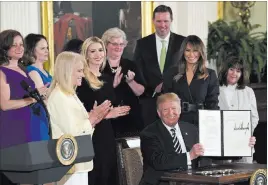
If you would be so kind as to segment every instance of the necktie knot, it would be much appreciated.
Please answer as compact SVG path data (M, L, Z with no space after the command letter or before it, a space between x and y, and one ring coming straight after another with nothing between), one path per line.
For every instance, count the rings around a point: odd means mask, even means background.
M161 40L162 46L163 47L165 47L166 41L167 40Z
M174 128L170 129L173 139L176 135L176 130L177 129Z

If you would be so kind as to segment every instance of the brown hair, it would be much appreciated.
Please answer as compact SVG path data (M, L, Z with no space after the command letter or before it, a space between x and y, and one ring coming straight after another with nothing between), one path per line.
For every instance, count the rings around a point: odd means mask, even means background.
M10 30L5 30L1 32L0 33L0 49L2 50L1 54L2 53L5 55L1 58L3 58L0 62L0 66L4 65L8 65L10 57L7 55L8 51L12 46L14 41L14 39L16 36L20 36L22 39L23 40L21 33L15 30L9 29Z
M178 64L177 62L178 68L178 72L176 76L174 78L177 82L186 72L186 70L187 62L185 58L184 53L187 47L187 44L190 44L194 49L195 50L199 51L200 55L196 65L196 71L198 74L198 79L205 79L209 76L208 71L205 65L206 63L207 58L206 56L204 43L202 41L198 36L194 35L189 35L189 36L185 38L181 45L179 52L178 59Z
M222 65L218 75L219 81L220 86L224 86L222 85L228 86L227 78L228 70L231 68L235 68L240 70L241 72L241 76L237 83L237 89L244 89L246 84L248 83L248 76L245 64L243 60L244 59L239 59L238 57L234 56L229 56L223 64L222 62Z

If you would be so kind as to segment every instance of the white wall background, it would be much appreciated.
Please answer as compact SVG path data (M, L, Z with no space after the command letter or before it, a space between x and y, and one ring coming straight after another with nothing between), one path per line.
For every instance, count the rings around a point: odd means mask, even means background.
M155 7L161 4L163 4L171 7L173 12L173 16L172 31L178 34L186 36L193 34L199 36L203 41L206 46L207 41L208 27L208 22L215 21L217 20L217 2L189 2L185 1L173 2L167 2L163 1L165 2L155 2L154 5Z
M25 36L30 33L41 33L41 28L40 7L40 2L12 2L8 1L8 2L1 1L0 4L0 31L7 29L14 29L20 31L23 36Z

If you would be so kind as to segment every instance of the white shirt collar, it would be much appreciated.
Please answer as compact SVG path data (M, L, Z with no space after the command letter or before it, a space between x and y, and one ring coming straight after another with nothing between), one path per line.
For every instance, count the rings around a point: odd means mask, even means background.
M170 133L172 132L170 130L173 128L175 128L176 131L180 130L179 129L178 121L177 124L173 127L171 127L167 125L162 121L163 124Z
M170 34L172 32L169 32L167 36L163 39L158 36L156 32L155 34L156 38L157 41L158 39L161 43L161 40L165 40L167 44L169 42Z

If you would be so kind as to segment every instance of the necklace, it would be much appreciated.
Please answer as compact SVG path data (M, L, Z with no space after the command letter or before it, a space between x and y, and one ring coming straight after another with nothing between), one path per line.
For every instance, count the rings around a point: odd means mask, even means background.
M110 66L111 71L112 73L116 73L118 69L118 65L115 70L114 68Z
M116 73L120 65L120 61L115 63L119 63L117 65L119 66L115 67L111 67L111 65L109 59L107 60L108 62L108 64L110 68L112 73ZM114 70L114 68L115 68L115 69Z

